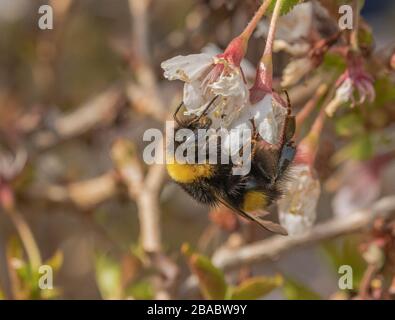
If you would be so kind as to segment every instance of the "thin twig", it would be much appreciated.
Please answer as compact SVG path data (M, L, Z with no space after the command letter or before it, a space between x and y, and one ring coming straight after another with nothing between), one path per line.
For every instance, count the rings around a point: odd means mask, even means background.
M382 217L386 218L395 213L395 196L389 196L378 201L369 208L351 214L344 218L335 218L329 221L318 224L309 232L299 236L289 236L285 237L281 236L276 236L233 250L226 248L221 248L214 254L213 259L214 264L219 267L225 269L231 269L245 264L261 262L267 260L275 259L279 255L296 247L301 246L358 231L369 225L378 217Z
M359 1L361 0L354 0L353 3L353 28L351 32L350 39L350 43L353 50L357 52L359 51L358 30L359 32L359 20L360 10Z
M160 221L160 212L159 199L161 188L166 176L165 168L163 164L153 164L150 168L145 178L141 189L136 198L141 229L140 232L141 241L144 249L148 252L160 252L162 247ZM156 155L159 157L162 155L158 154ZM163 151L160 147L159 149Z
M139 97L138 92L142 92L151 99L145 105L144 109L150 110L149 113L159 120L165 120L167 114L166 109L163 104L154 71L150 62L151 57L149 48L148 9L151 0L129 0L129 8L132 19L132 38L135 57L137 61L135 70L133 70L139 82L128 86L128 94L134 104L137 104L141 99L133 99ZM140 225L140 237L142 245L145 251L150 252L160 252L161 248L161 240L160 217L159 195L161 187L165 177L164 165L155 164L150 167L141 184L135 181L128 185L134 190L134 198L137 202ZM159 157L162 155L158 154L155 156Z
M300 131L301 126L305 121L311 113L317 106L318 102L321 98L327 91L329 85L322 83L316 90L313 96L311 97L297 114L296 117L296 131L295 135L297 136Z
M89 100L74 111L68 114L59 116L54 119L52 119L46 128L39 131L33 136L33 143L34 149L42 150L56 145L63 141L77 137L101 125L110 123L116 116L119 108L120 108L123 95L122 89L117 86L112 86L102 93Z
M376 265L372 264L369 264L365 271L361 281L359 293L361 299L366 300L369 296L369 292L371 284L371 282L375 275L378 269Z
M15 208L4 208L5 212L6 212L13 223L18 233L24 247L29 260L31 266L34 271L37 272L42 263L41 255L39 249L32 232L29 226L21 213Z

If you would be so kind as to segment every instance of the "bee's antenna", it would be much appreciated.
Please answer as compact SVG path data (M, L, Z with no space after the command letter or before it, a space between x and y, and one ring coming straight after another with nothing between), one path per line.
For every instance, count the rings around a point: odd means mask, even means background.
M173 118L176 123L180 126L181 126L181 122L178 118L177 115L184 103L182 102L184 101L182 101L175 111L173 115Z

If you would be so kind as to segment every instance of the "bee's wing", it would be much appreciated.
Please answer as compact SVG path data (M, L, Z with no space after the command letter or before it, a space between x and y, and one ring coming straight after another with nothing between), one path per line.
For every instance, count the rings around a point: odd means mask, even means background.
M250 214L246 213L250 219L256 222L263 227L268 230L275 233L283 235L288 235L288 232L280 225L271 221L263 219L259 216L257 216Z
M283 235L288 235L287 231L280 225L271 221L263 219L264 214L258 215L254 215L246 212L240 209L236 208L223 199L218 197L218 201L222 204L239 214L249 220L253 221L258 224L265 229L274 233L280 234Z

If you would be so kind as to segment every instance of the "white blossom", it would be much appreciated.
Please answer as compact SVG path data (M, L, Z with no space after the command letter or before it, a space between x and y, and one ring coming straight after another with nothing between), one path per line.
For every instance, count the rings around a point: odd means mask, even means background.
M211 56L205 53L183 56L178 56L163 62L161 66L164 70L164 76L170 80L180 80L185 82L183 96L183 101L187 110L185 115L200 115L215 96L218 96L213 107L209 110L208 115L213 122L212 128L227 127L237 115L240 110L246 105L249 99L248 89L246 84L240 67L234 65L229 61L218 56Z
M238 116L229 126L230 134L224 139L224 147L231 152L229 154L234 154L239 151L243 144L242 138L243 130L249 130L251 133L250 139L251 138L253 129L253 121L260 137L267 141L269 143L274 144L279 141L279 133L283 123L286 112L286 109L276 101L271 94L266 94L264 98L255 104L245 106L240 112ZM250 140L247 141L249 144Z
M289 235L300 235L308 231L313 225L316 219L317 214L316 210L318 201L320 194L320 185L319 180L315 178L310 166L305 164L300 164L292 168L292 175L296 178L289 181L285 186L286 193L283 198L278 201L279 215L280 224L288 231Z
M185 56L180 55L172 58L163 62L162 62L161 66L164 70L164 77L170 80L181 80L185 82L189 83L196 80L212 65L214 58L204 53L199 54L192 54Z
M363 68L361 58L357 58L350 61L348 67L345 72L341 75L337 81L337 87L335 96L328 104L325 110L328 115L332 116L336 111L339 106L347 102L351 102L351 108L358 104L362 104L366 101L373 102L375 98L375 90L373 84L373 79ZM360 99L356 100L356 95Z

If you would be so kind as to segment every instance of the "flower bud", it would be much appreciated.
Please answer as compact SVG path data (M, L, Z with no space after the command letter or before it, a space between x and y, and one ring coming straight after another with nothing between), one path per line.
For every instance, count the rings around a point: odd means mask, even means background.
M373 102L375 98L375 90L373 84L373 77L365 71L363 67L363 61L360 56L350 55L348 59L348 66L346 70L338 79L336 83L337 88L335 98L330 102L326 108L327 115L331 116L335 113L338 107L344 103L351 102L351 107L362 104L366 101Z

